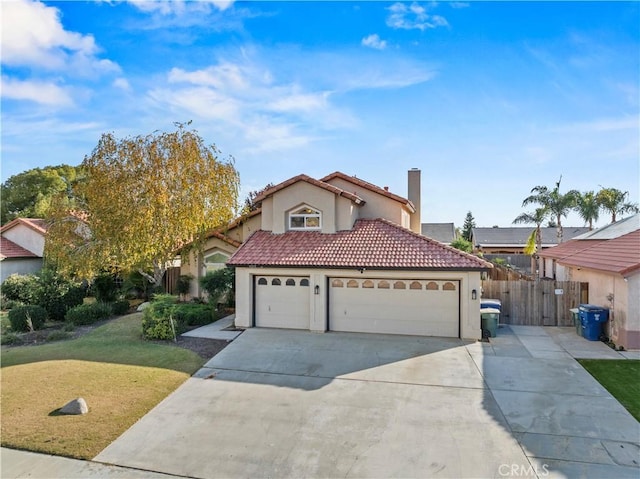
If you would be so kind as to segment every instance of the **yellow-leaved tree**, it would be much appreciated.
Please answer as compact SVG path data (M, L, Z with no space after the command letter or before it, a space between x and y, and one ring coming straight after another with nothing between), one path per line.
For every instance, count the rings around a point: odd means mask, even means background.
M53 213L45 247L45 257L61 271L78 277L89 278L104 270L138 271L158 286L166 270L178 251L187 244L196 247L202 244L207 232L230 221L238 208L239 176L232 159L222 160L218 158L219 152L215 146L207 146L196 131L186 129L185 124L178 123L176 131L116 139L112 133L103 134L91 155L86 157L82 164L86 177L76 185L74 193L80 204L72 211L64 207L64 200Z

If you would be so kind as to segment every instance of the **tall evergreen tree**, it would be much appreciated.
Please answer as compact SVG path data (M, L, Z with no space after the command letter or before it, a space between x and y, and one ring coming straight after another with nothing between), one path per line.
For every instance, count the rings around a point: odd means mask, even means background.
M476 227L475 221L471 211L468 211L463 226L462 234L462 238L470 242L472 241L472 229Z

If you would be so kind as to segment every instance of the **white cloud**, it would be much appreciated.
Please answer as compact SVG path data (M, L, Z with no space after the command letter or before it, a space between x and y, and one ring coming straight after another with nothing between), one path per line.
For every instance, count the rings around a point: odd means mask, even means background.
M170 1L164 0L160 1L138 0L129 0L130 3L140 10L147 13L158 13L162 15L181 15L187 13L193 13L202 12L207 13L214 7L222 12L234 4L234 0L202 0L196 1L174 0Z
M554 131L583 133L585 134L601 132L610 132L630 130L640 131L640 120L638 117L626 116L625 117L615 118L602 118L587 122L582 122L563 125L554 129Z
M131 87L127 79L122 77L121 77L114 79L113 86L120 89L124 91L131 91Z
M226 62L215 66L211 66L205 69L188 72L179 68L174 68L169 72L168 79L169 83L188 83L220 89L239 90L248 88L248 80L246 77L250 72L243 72L240 66Z
M59 9L38 2L23 0L3 2L2 11L2 64L10 66L27 66L46 70L71 71L77 74L88 75L119 70L118 66L111 61L96 58L99 51L93 36L65 30L61 22Z
M372 34L362 39L362 45L365 46L380 50L384 50L387 46L387 41L381 40L378 34Z
M447 20L443 17L439 15L432 15L428 13L426 8L414 2L408 6L404 3L398 2L387 8L391 12L388 17L386 23L389 27L396 29L417 29L422 31L439 27L448 26Z
M458 9L466 8L470 6L471 5L467 2L464 2L455 1L451 2L448 2L448 4L451 8Z
M53 83L48 82L25 80L16 80L3 76L1 80L1 90L3 98L15 100L25 100L48 106L69 106L73 105L73 101L68 91Z

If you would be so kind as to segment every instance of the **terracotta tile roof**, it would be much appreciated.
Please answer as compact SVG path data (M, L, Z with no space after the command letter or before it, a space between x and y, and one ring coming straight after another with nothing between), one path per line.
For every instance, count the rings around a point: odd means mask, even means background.
M226 235L219 231L212 231L207 234L207 238L215 238L219 239L236 248L240 247L242 243Z
M576 267L592 269L625 275L640 269L640 229L610 240L576 240L575 243L580 243L572 253L564 244L544 252L543 256L547 257L554 249L564 247L567 254L557 259L560 264Z
M47 233L48 227L46 220L37 218L15 218L15 219L7 223L0 228L0 233L8 230L20 224L24 225L37 232L43 235Z
M341 172L336 171L320 179L321 182L330 182L332 179L339 178L360 187L379 194L399 202L409 207L410 211L415 213L415 207L411 201L398 195L392 193L385 189L356 177L347 175Z
M592 247L602 242L602 240L571 240L550 248L544 249L539 252L540 257L559 260L563 258L568 257L584 250Z
M261 230L254 233L236 252L227 264L237 266L318 267L335 268L400 269L429 270L481 270L493 268L491 264L475 256L465 253L413 232L383 219L359 219L355 224L353 229L330 234L307 231L291 231L281 234L275 234Z
M364 200L356 195L329 184L312 178L304 174L302 174L289 179L264 191L263 193L257 196L253 201L257 203L272 195L278 191L298 182L303 181L331 192L339 196L342 196L349 199L358 205L366 203Z
M38 258L38 256L32 252L20 246L15 243L4 237L0 237L0 259L11 258Z

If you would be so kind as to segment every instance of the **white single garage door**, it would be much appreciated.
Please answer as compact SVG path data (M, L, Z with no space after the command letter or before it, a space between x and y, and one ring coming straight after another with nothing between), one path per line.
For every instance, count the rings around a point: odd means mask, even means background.
M255 326L260 327L301 329L310 329L310 298L309 277L273 276L257 276L255 280Z
M330 290L330 306L329 329L337 331L416 335L448 337L459 337L459 318L460 312L459 281L445 280L423 280L355 278L331 278L329 282Z

